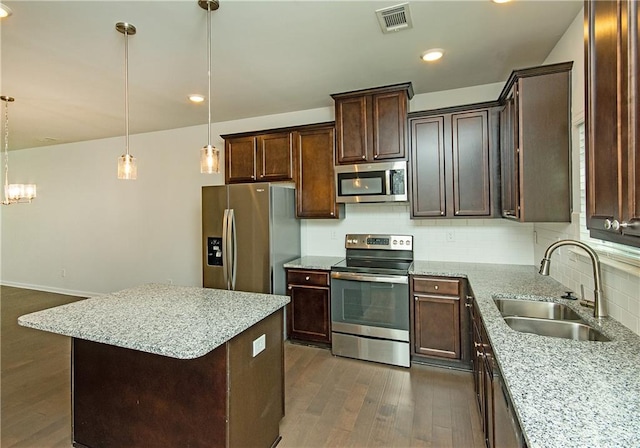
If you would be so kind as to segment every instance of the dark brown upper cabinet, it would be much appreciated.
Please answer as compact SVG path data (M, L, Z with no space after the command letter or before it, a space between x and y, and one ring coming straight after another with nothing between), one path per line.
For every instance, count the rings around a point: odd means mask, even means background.
M411 184L411 214L413 218L464 217L487 217L498 216L499 211L498 196L498 148L497 143L498 121L498 102L492 102L411 114L409 121L410 132Z
M297 162L296 177L296 215L300 218L320 218L337 219L344 210L344 204L336 204L336 198L334 174L335 130L334 122L316 125L311 125L297 130L293 133L295 153Z
M614 1L585 1L585 22L587 26L585 33L586 106L587 214L587 226L592 237L634 246L640 247L640 78L640 40L638 28L640 9L636 0L618 0Z
M293 180L293 143L291 131L259 134L240 134L222 136L225 140L225 183L281 181Z
M570 128L571 74L572 62L568 62L513 71L498 99L504 107L500 113L500 138L502 197L502 217L525 222L569 222L571 218Z
M296 189L296 217L301 218L314 218L337 219L344 213L344 205L336 203L334 171L335 139L335 122L320 123L300 126L224 135L225 145L225 183L288 181L295 181Z
M337 138L336 149L336 164L349 164L362 163L393 159L406 159L408 101L414 96L411 82L376 88L336 94L331 95L335 102L336 134Z

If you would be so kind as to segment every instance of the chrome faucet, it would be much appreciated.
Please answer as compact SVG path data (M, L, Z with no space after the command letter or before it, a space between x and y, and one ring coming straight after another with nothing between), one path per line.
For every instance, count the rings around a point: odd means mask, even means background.
M592 263L594 282L594 317L599 318L606 317L606 313L604 307L604 301L602 296L601 275L600 265L598 256L594 250L589 246L579 241L571 240L560 240L550 245L546 250L543 258L541 262L539 273L545 276L549 276L550 258L552 253L558 248L565 245L571 245L576 246L586 251L590 258Z

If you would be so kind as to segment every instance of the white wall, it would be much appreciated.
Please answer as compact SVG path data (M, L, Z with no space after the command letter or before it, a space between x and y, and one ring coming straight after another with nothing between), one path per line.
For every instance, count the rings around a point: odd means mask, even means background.
M201 285L200 236L200 186L224 183L223 175L206 176L199 173L199 148L206 143L206 125L130 136L131 153L138 159L138 180L129 182L116 180L116 159L124 150L124 137L29 149L11 152L10 175L14 181L38 183L38 197L31 205L14 205L2 208L2 253L1 282L5 284L82 295L108 292L146 282L170 282L183 285ZM303 253L343 255L344 233L358 231L384 231L415 234L416 238L416 256L423 259L467 259L471 261L487 261L531 263L531 228L491 220L459 221L410 221L407 206L349 206L345 221L307 221L303 226ZM312 123L333 120L333 107L213 124L213 135ZM412 111L496 99L502 84L490 85L415 96L410 105ZM511 253L501 246L490 255L482 248L486 241L502 242L506 231L508 239L522 249ZM475 229L488 237L474 243L472 234ZM456 226L453 239L447 239L443 229ZM224 143L219 139L213 142L221 148Z
M640 335L640 269L603 260L603 288L609 314L636 333ZM581 11L546 60L547 64L571 60L575 61L572 72L572 120L574 124L583 119L585 112L584 41L583 12ZM540 261L547 246L560 239L579 239L579 208L580 204L579 187L579 143L574 131L572 147L573 175L573 193L574 211L571 224L542 223L534 226L537 242L534 246L535 259ZM579 295L581 292L580 285L584 285L586 299L593 300L593 292L594 284L591 264L586 256L562 248L553 255L551 266L551 276Z
M202 185L224 184L224 175L205 175L199 173L199 150L206 142L206 125L130 136L131 153L138 159L138 179L134 181L117 181L116 176L116 159L125 150L123 137L10 152L10 178L14 181L37 183L38 196L31 205L21 204L2 207L1 278L3 284L82 295L108 292L147 282L169 282L184 285L201 285L201 258L200 190ZM333 111L330 107L313 110L214 124L213 135L334 120ZM222 149L223 142L220 138L215 144Z

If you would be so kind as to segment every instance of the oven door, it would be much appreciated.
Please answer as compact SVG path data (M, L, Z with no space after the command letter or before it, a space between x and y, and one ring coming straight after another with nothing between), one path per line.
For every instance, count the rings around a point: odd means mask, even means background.
M365 274L346 272L331 272L331 300L332 332L409 342L409 296L408 277L401 275L385 275Z

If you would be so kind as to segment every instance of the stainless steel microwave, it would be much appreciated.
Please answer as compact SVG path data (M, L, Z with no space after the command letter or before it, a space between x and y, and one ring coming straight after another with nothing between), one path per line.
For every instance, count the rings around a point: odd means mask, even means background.
M404 160L395 162L377 162L368 164L342 165L334 167L335 174L337 202L342 203L377 202L407 202L407 164Z

